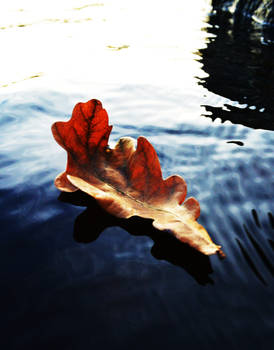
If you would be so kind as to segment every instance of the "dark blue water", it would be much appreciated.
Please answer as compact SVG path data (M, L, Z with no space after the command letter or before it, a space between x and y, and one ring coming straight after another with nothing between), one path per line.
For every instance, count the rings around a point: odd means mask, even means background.
M151 86L120 85L107 87L105 96L89 96L89 98L100 98L110 115L110 121L114 126L111 143L123 136L137 137L144 134L157 149L165 177L175 173L184 177L188 185L188 192L200 201L202 213L199 222L206 227L215 243L222 245L228 259L221 261L215 256L208 258L153 229L150 221L137 218L126 220L118 219L104 212L93 199L81 193L61 194L53 185L54 177L65 168L66 156L51 136L50 127L55 120L67 120L75 103L87 99L88 93L66 93L49 88L8 93L2 90L0 102L1 143L0 148L1 234L0 238L1 280L1 341L4 349L183 349L257 349L262 346L271 349L274 341L274 260L273 175L274 161L273 146L274 138L272 121L268 112L274 108L273 97L266 98L266 83L273 91L273 78L258 75L246 62L252 58L257 69L272 72L274 59L271 50L254 37L245 46L243 42L222 40L221 35L229 35L224 27L219 35L217 29L215 41L209 42L206 49L197 49L204 65L203 70L209 74L207 79L196 77L203 90L203 100L186 91L183 99L165 89L155 92ZM205 118L202 113L193 119L184 117L198 105L204 105L211 118ZM218 107L218 94L230 100L227 109ZM226 80L228 71L238 58L241 69L229 70L229 85ZM245 122L255 105L257 114L252 116L256 123ZM245 95L248 101L245 106L238 107ZM258 58L254 53L252 45L259 47ZM233 121L223 123L220 119Z

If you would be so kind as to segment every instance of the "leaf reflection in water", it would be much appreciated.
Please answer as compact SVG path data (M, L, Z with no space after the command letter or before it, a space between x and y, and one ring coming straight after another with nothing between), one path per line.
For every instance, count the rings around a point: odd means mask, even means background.
M77 191L72 193L67 193L63 192L59 195L58 199L63 202L69 203L78 206L83 206L88 207L75 219L74 230L74 238L77 242L86 243L90 243L95 241L105 229L109 227L118 226L125 230L130 234L136 236L147 236L153 240L154 244L151 249L151 253L153 257L160 260L164 260L183 269L193 277L199 284L204 285L209 283L214 284L213 279L209 276L213 271L209 257L201 253L176 239L167 233L158 230L152 226L152 220L140 218L136 216L128 219L124 219L118 218L108 213L99 206L96 200L81 191Z

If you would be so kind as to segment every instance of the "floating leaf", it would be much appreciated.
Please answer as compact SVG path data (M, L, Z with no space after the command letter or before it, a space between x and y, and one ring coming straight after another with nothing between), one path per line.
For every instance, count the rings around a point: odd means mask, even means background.
M225 256L220 246L213 243L206 230L196 221L200 214L200 207L198 201L194 198L189 198L184 202L186 196L187 188L185 181L180 176L175 175L163 180L160 164L156 152L151 144L143 137L138 137L136 150L134 139L127 137L121 138L113 149L108 148L108 139L113 126L109 126L107 112L103 109L100 100L91 100L85 103L79 103L75 106L71 119L67 122L57 122L52 125L53 138L68 152L67 170L56 177L55 182L56 187L63 191L72 192L79 189L94 197L105 210L114 215L121 218L128 218L135 215L140 217L153 219L153 224L156 229L167 231L172 234L178 239L207 255L218 253L221 257Z

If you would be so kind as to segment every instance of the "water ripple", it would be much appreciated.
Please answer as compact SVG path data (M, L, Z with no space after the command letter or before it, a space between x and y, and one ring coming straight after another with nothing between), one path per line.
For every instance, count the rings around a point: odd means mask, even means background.
M176 104L169 103L169 112L159 104L155 112L159 121L156 125L147 120L147 112L139 108L132 111L132 124L123 115L130 112L130 103L125 103L122 95L120 103L126 111L116 109L110 119L114 125L113 143L122 136L138 137L141 133L149 139L157 150L165 177L176 173L184 177L188 185L188 195L197 197L201 205L201 215L199 222L205 226L215 242L222 245L228 259L221 263L214 258L205 262L183 248L151 232L151 223L129 225L114 222L98 236L95 229L110 220L103 216L101 224L96 210L93 206L85 212L80 207L67 203L56 201L59 193L54 187L53 178L66 167L66 153L54 142L50 130L51 124L57 120L67 120L77 97L43 91L38 94L24 94L24 100L15 96L5 97L0 113L1 129L0 162L1 172L0 183L2 215L1 224L5 229L2 238L3 247L1 257L3 266L12 250L19 260L24 262L20 267L15 263L4 273L11 286L18 283L24 286L24 292L19 296L20 304L15 313L17 320L28 308L30 290L37 290L36 302L42 308L60 292L93 280L99 282L112 276L115 286L118 280L129 281L136 289L145 279L150 286L173 299L163 286L170 283L184 294L189 288L193 288L192 279L203 285L212 285L210 292L205 292L207 307L210 303L210 298L214 297L214 305L227 305L231 293L246 309L254 297L257 301L252 308L259 318L270 322L267 300L272 297L269 289L273 284L273 194L274 190L272 145L274 140L273 132L261 130L255 130L239 125L216 123L206 119L194 118L190 120L181 115ZM221 330L218 322L211 327L203 328L204 336ZM115 92L109 95L107 104L116 105L117 97ZM181 321L185 318L185 309L174 314ZM231 304L226 313L232 315L236 308ZM244 147L226 141L237 140L243 142ZM241 322L248 323L245 311L241 316ZM169 113L178 117L165 121ZM138 108L143 103L136 98L135 104ZM197 289L195 294L197 298L203 295ZM188 311L194 313L192 301ZM34 267L29 267L34 261L40 262ZM85 248L75 245L88 243ZM171 302L166 302L168 308L172 308ZM231 315L230 324L235 321ZM152 101L151 110L156 106ZM41 291L46 284L46 292ZM258 284L267 290L259 289Z

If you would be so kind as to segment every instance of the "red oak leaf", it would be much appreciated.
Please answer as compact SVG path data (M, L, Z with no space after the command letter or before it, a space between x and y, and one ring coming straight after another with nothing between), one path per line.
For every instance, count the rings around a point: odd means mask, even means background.
M153 226L160 230L168 231L181 241L191 246L204 254L209 255L217 253L222 257L224 256L220 246L213 243L206 230L196 221L200 214L200 207L198 201L194 198L189 198L184 202L187 190L186 184L182 177L175 175L163 180L159 159L153 146L142 136L138 138L136 150L133 138L126 137L119 140L113 149L108 148L108 141L112 126L109 126L107 112L103 109L100 100L91 100L85 103L78 103L74 108L71 119L67 122L57 122L53 124L52 131L54 138L67 152L68 158L66 171L57 176L54 183L59 190L71 192L79 189L94 197L105 210L114 215L121 218L128 218L135 215L145 218L153 219Z

